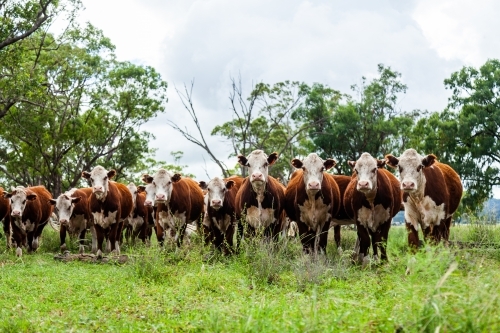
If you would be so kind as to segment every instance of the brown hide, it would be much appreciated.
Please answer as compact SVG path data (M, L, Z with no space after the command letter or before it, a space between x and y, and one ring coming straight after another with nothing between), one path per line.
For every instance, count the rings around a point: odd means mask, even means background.
M90 196L92 193L92 188L82 188L74 191L72 195L73 198L80 197L80 200L76 203L74 205L73 211L69 223L69 228L70 230L74 229L73 224L73 219L78 215L83 215L87 222L86 226L81 230L75 230L78 234L80 245L80 252L83 252L84 238L85 238L86 228L90 228L94 225L91 218L90 205L89 207ZM70 233L65 226L61 225L59 230L60 238L60 246L62 253L67 249L65 241L67 232Z
M301 212L299 206L303 206L308 197L304 181L303 170L299 169L293 173L285 192L285 208L287 215L291 220L296 222L298 226L301 240L305 251L312 251L314 246L314 239L317 231L310 229L301 219ZM329 213L332 217L337 215L341 207L341 202L340 191L338 186L332 175L323 171L323 179L321 185L321 190L316 193L315 200L321 198L324 205L331 205ZM323 222L319 242L319 249L326 252L328 232L330 225L330 220L318 222L318 225Z
M425 238L431 236L434 242L439 242L442 238L448 242L451 223L451 217L458 207L461 200L463 189L460 178L456 172L451 167L446 164L435 161L430 167L423 168L423 172L426 180L426 184L424 192L424 196L429 196L438 206L444 203L445 215L449 216L439 222L439 225L434 225L423 230ZM409 233L408 236L409 245L415 248L419 246L418 232L411 223L405 223ZM408 201L409 193L404 193L403 198L404 202Z
M201 214L202 214L204 207L204 200L203 193L197 182L190 178L182 177L179 181L173 182L173 187L170 200L168 204L157 204L155 216L157 222L156 226L157 230L157 236L160 244L163 244L164 239L163 230L159 223L159 214L163 211L174 214L186 213L186 223L179 229L179 236L177 240L177 245L181 246L187 224L196 221L198 226L200 225Z
M213 243L216 248L222 247L223 252L227 253L231 251L233 246L233 238L235 229L234 229L236 221L235 210L236 196L245 178L238 176L232 176L224 179L224 183L230 180L234 182L234 184L230 189L226 191L222 205L222 207L217 210L211 207L210 201L206 210L208 219L206 223L209 225L204 225L205 241L209 241ZM230 224L227 230L220 230L213 221L213 219L217 219L219 226L226 217L230 217Z
M11 223L13 234L13 239L16 241L18 249L23 245L27 246L29 250L36 250L38 244L34 244L42 233L43 229L51 216L53 211L53 207L49 202L52 197L49 191L48 192L44 186L25 187L27 195L34 194L38 195L35 200L28 200L21 217L22 222L29 220L35 225L33 231L29 231L25 233L17 226L13 218L11 216Z
M341 244L341 225L356 224L354 217L354 213L350 204L346 205L344 199L345 193L349 184L351 180L351 176L341 175L332 175L338 186L340 191L341 205L338 214L334 218L330 226L334 228L334 239L336 243L337 248L339 249Z
M373 206L382 205L384 209L389 208L390 217L382 223L379 224L376 233L360 224L358 220L358 210L364 207L368 209L373 209L365 194L356 189L357 183L357 176L353 175L345 194L344 199L347 206L350 202L355 217L358 231L358 237L360 241L360 255L368 256L368 249L371 243L374 251L374 255L378 255L377 246L379 246L381 253L381 259L387 259L386 250L384 244L387 240L392 218L399 212L402 200L402 192L400 188L399 180L390 172L383 168L377 168L377 191L373 201Z
M266 209L270 208L274 209L274 217L276 222L263 232L266 234L274 236L279 233L281 226L280 220L282 217L282 212L284 209L284 186L276 179L269 175L266 184L266 189L262 203L262 208ZM258 207L257 196L252 187L249 177L246 177L243 182L237 194L235 207L236 211L236 216L238 223L238 227L242 228L241 221L242 215L246 213L246 209L250 207ZM251 225L247 227L251 229Z
M10 199L4 197L3 194L5 190L1 187L0 188L0 218L3 222L3 226L4 234L5 235L7 248L10 248L11 244L10 223Z

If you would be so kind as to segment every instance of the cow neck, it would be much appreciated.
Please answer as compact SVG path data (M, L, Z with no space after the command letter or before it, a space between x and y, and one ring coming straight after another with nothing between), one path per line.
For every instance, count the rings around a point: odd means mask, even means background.
M108 186L108 190L101 195L99 197L96 193L95 195L96 199L101 202L104 203L107 197L107 196L109 189L109 184Z
M251 182L251 185L253 190L256 194L256 198L260 208L261 203L262 204L266 190L267 184L267 182L263 182L263 185L261 186L254 186L254 183Z

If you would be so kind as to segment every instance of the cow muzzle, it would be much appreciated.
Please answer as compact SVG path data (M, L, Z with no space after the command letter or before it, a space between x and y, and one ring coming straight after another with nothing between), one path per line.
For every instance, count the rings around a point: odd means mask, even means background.
M307 186L307 189L311 191L319 191L321 189L321 185L320 182L316 181L312 181L314 182L309 182Z
M14 210L11 212L11 216L16 217L17 217L21 216L21 212L18 210Z
M362 192L366 191L370 191L372 189L371 186L370 182L366 181L358 181L357 186L357 190Z
M251 176L251 180L252 182L259 181L264 182L264 175L261 173L253 173Z
M148 201L150 200L146 201L145 200L144 205L147 207L152 207L153 205L152 201Z
M212 200L211 203L211 207L215 209L216 210L220 209L222 206L222 201L220 200Z
M415 183L411 181L406 181L401 183L402 188L404 191L411 192L416 190Z

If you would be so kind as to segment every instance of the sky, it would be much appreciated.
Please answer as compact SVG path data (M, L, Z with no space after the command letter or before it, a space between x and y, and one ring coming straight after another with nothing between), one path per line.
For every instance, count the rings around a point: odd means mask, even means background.
M444 88L443 80L464 66L479 67L491 58L500 58L500 22L495 15L500 12L500 2L492 0L379 0L340 1L264 0L142 0L82 0L85 7L79 17L80 22L90 22L104 32L115 45L118 59L155 67L169 84L166 113L145 124L143 129L154 134L157 138L149 144L157 150L157 159L173 163L172 151L184 151L181 165L188 165L187 171L203 181L222 174L204 151L186 140L165 123L169 119L197 134L193 124L184 110L176 91L194 80L193 100L206 140L216 153L217 157L230 166L236 165L236 158L228 158L232 146L221 138L210 136L211 129L231 117L229 98L231 77L241 77L244 93L248 95L254 83L263 82L271 84L285 80L301 81L310 84L317 82L327 85L344 93L352 93L349 86L359 83L363 76L369 80L377 75L377 64L381 63L401 73L408 90L400 99L399 106L402 110L419 110L439 111L445 108L452 93ZM495 189L495 197L500 198L500 191Z

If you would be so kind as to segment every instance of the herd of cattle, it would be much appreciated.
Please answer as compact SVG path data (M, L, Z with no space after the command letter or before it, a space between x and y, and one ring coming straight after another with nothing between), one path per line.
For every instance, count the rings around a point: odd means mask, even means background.
M123 236L148 242L154 229L159 244L163 245L166 238L174 240L180 246L185 235L193 231L194 225L203 235L205 243L211 243L226 254L236 250L243 237L252 237L259 233L270 240L297 229L305 252L309 253L326 252L328 229L333 226L336 245L340 247L340 225L356 224L358 237L358 261L366 263L371 244L374 259L387 259L385 248L392 218L404 208L409 246L419 246L418 227L422 229L424 237L436 242L448 239L452 216L460 202L463 190L459 176L451 167L437 161L434 155L421 156L413 149L408 149L399 158L388 154L384 160L379 160L364 152L358 160L348 162L352 169L352 176L335 175L325 172L337 163L332 159L322 160L317 154L311 153L304 160L294 159L290 162L296 169L286 187L268 174L268 168L276 162L279 154L273 153L268 156L261 150L255 150L248 156L238 155L239 164L248 168L248 177L233 176L223 179L217 177L207 182L201 182L161 169L153 175L143 175L144 186L125 185L112 181L116 171L97 166L91 172L83 171L81 176L90 182L91 187L66 191L56 199L42 186L12 188L10 193L1 189L0 210L8 247L15 247L17 256L22 256L22 246L33 252L38 248L42 231L55 211L60 225L61 251L66 250L66 233L80 240L80 253L84 251L85 231L90 230L92 237L92 252L101 257L105 251L119 254ZM398 169L400 181L386 169L385 165Z

